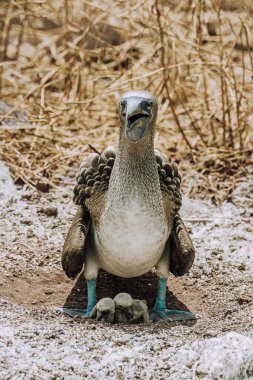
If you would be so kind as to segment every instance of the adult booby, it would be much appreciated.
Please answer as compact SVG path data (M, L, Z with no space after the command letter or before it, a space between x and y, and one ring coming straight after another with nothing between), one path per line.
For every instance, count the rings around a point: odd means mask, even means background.
M101 268L117 276L128 278L142 275L155 267L159 282L157 298L150 317L155 321L162 320L180 320L195 319L195 315L189 312L166 309L166 287L169 271L179 277L190 269L195 257L194 247L182 220L178 213L181 206L181 196L180 189L181 177L176 164L165 155L154 149L155 124L157 113L157 100L151 93L143 91L132 91L124 94L119 101L120 128L118 148L109 147L100 154L92 152L82 163L77 178L77 184L74 190L74 201L78 205L78 209L66 238L62 254L62 266L68 276L74 278L83 268L88 290L88 302L86 310L63 309L67 314L89 316L96 303L96 282L99 268Z

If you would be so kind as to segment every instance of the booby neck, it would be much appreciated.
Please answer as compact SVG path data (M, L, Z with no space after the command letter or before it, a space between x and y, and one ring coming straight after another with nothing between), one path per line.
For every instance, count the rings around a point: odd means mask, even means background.
M129 140L123 135L125 131L121 131L119 140L119 144L117 154L111 176L108 193L108 199L110 200L110 204L119 207L126 205L134 199L144 206L148 205L152 208L162 206L162 201L160 187L154 148L153 136L152 132L136 143Z

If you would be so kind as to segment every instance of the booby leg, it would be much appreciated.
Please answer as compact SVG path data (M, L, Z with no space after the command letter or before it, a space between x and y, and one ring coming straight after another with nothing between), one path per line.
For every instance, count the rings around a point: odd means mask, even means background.
M88 297L87 304L87 309L73 309L65 308L63 309L64 313L72 317L79 316L86 318L89 317L91 312L96 304L96 285L99 267L99 265L94 247L92 244L93 240L91 239L87 242L85 254L86 260L84 270L84 276L86 280Z
M158 292L154 307L150 315L150 319L156 322L161 321L172 321L193 320L197 318L193 313L184 311L174 310L167 309L166 304L166 293L167 281L169 274L169 262L170 246L170 242L168 241L165 248L164 252L156 267L157 273L158 278L159 276Z
M166 290L167 278L159 278L158 292L155 304L150 316L151 319L156 322L161 321L173 321L192 320L196 319L196 317L193 313L184 311L174 310L170 310L166 308Z
M89 279L91 280L87 280L87 290L88 294L87 309L77 309L67 308L63 308L63 312L68 315L72 317L80 316L84 318L85 318L89 317L91 312L96 304L96 279Z

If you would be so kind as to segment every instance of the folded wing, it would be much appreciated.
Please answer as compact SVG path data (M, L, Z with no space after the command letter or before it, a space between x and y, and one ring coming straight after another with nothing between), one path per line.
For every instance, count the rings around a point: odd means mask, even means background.
M172 230L170 238L170 243L165 247L169 247L170 251L170 271L176 276L182 276L189 271L194 261L195 255L195 250L188 232L179 214L179 211L182 203L181 190L180 192L181 177L177 165L166 156L158 151L156 151L156 158L161 189L163 197L165 210L167 215L168 223L172 225Z
M80 169L76 177L77 181L77 184L74 189L74 195L73 200L78 205L78 209L65 240L65 241L62 253L62 266L68 277L73 278L77 276L81 271L85 262L84 251L86 239L89 238L88 233L91 221L96 225L103 210L105 203L105 198L108 188L110 176L116 154L116 150L112 147L109 147L100 154L98 153L93 153L86 157L81 164Z
M90 223L90 216L88 211L86 207L79 206L76 215L75 215L68 233L66 237L62 253L62 266L67 276L71 278L75 278L81 271L83 267L84 261L84 251L85 241L87 236Z
M176 215L173 226L171 237L170 267L170 271L176 276L182 276L187 273L193 264L195 257L195 250L192 242L188 232L180 216Z

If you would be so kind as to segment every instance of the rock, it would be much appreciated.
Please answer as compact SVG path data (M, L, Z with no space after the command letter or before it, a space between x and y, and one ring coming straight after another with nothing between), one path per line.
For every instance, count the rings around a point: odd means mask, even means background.
M209 330L207 331L203 334L203 335L204 338L208 338L217 336L218 334L218 332L214 330Z
M190 366L188 365L194 365L195 369L193 376L193 378L201 378L202 380L219 379L227 380L238 379L248 379L253 373L253 340L243 335L234 332L230 332L221 337L208 339L201 341L197 341L191 344L187 344L178 350L173 360L179 361L182 369Z
M238 270L243 271L245 271L246 267L245 263L241 263L238 267Z
M252 298L246 295L238 298L237 297L237 301L239 305L241 305L249 303L252 301Z
M47 295L53 294L53 291L51 289L47 289L43 292Z
M38 212L50 217L55 216L59 215L58 214L58 210L57 207L47 207L43 208L40 208L38 211Z
M36 189L42 192L48 192L50 188L50 185L47 183L41 182L37 182L36 185Z
M30 302L33 306L34 305L41 303L41 300L34 300Z
M31 225L32 223L32 221L28 219L21 219L20 222L21 223L25 225Z

